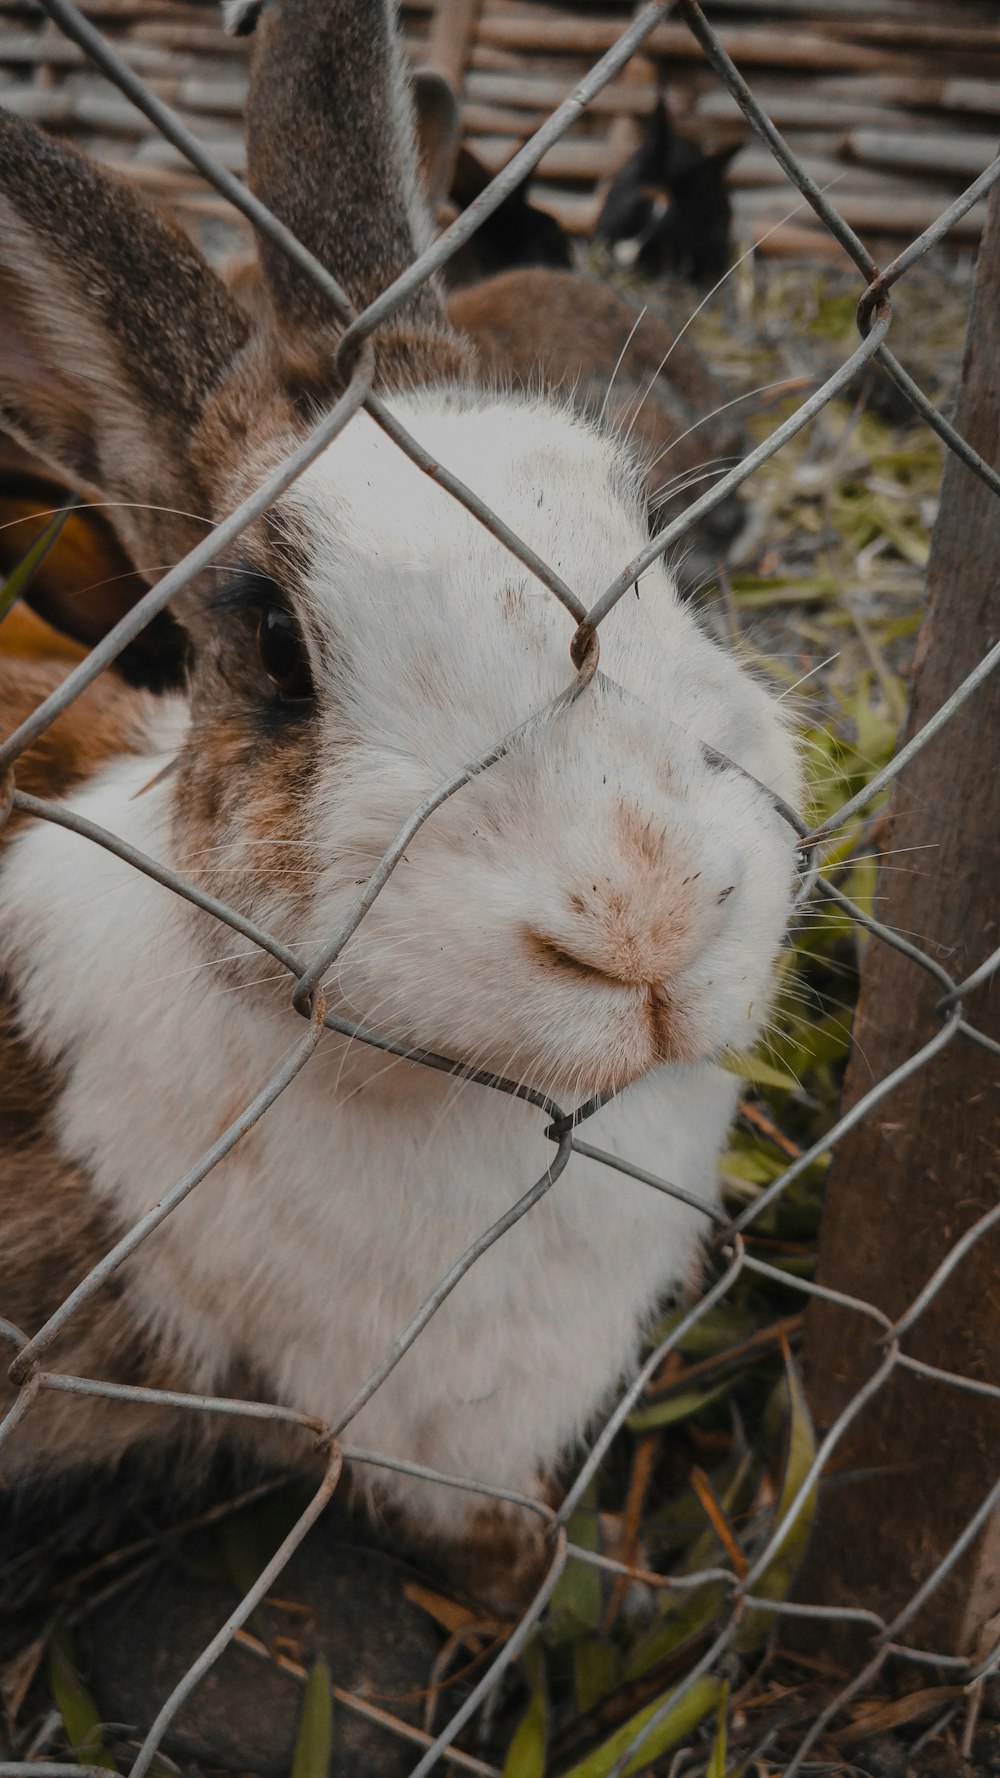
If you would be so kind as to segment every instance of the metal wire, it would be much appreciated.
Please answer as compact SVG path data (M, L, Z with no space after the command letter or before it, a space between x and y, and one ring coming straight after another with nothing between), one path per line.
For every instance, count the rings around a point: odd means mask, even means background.
M701 1676L721 1670L749 1606L790 1616L864 1624L878 1641L875 1655L814 1722L786 1771L792 1778L838 1712L876 1678L889 1658L939 1664L974 1680L996 1660L996 1651L974 1664L897 1642L898 1635L950 1571L1000 1501L1000 1480L891 1623L864 1609L773 1601L752 1591L802 1515L836 1446L857 1414L899 1368L971 1394L997 1398L1000 1386L926 1363L900 1350L902 1340L976 1242L1000 1220L998 1207L953 1242L926 1284L895 1324L873 1304L787 1273L748 1253L740 1236L810 1167L900 1085L960 1036L1000 1054L1000 1046L963 1016L966 1000L1000 971L1000 949L958 981L921 946L856 906L810 862L817 847L872 802L943 729L1000 663L1000 642L993 646L888 765L811 833L777 798L772 799L802 837L806 890L833 903L877 941L895 947L943 988L936 1034L868 1092L730 1223L683 1189L628 1159L576 1139L573 1129L607 1102L600 1096L568 1115L546 1094L343 1020L328 1009L321 984L390 879L415 832L472 779L500 761L521 728L455 773L414 810L371 873L337 931L311 958L298 955L263 927L71 809L29 795L14 786L16 761L165 605L240 536L363 409L420 471L449 492L562 604L577 626L566 689L541 713L547 721L587 688L597 669L598 629L606 616L649 566L813 420L867 361L878 360L916 412L998 497L1000 477L932 404L889 350L890 289L1000 177L999 158L883 271L784 142L695 0L648 4L478 199L359 315L336 279L247 188L220 165L69 0L41 0L47 13L195 168L318 288L341 323L340 364L349 371L343 396L263 483L159 582L0 746L0 828L14 811L60 826L107 850L244 938L288 973L289 1000L308 1022L301 1037L224 1132L78 1284L32 1337L0 1320L0 1336L17 1350L9 1373L19 1393L0 1427L0 1443L13 1437L41 1395L55 1391L301 1426L325 1445L328 1465L320 1487L256 1582L161 1707L132 1768L133 1778L145 1775L177 1710L265 1595L338 1486L342 1456L338 1442L465 1273L552 1189L574 1152L697 1209L711 1226L724 1269L633 1376L580 1464L558 1511L520 1492L345 1443L342 1455L355 1466L389 1469L447 1489L469 1491L538 1515L551 1540L551 1563L533 1601L489 1667L420 1758L411 1778L441 1769L455 1740L529 1641L568 1560L627 1577L637 1570L570 1541L567 1524L647 1382L665 1358L746 1273L839 1305L873 1322L882 1342L881 1362L828 1431L797 1491L743 1577L724 1567L648 1578L660 1586L682 1590L722 1583L729 1614L704 1654L655 1711L613 1768L623 1774L659 1723ZM857 266L865 284L858 301L859 343L820 389L628 563L591 607L468 487L436 461L374 395L372 336L475 232L671 12L679 14L760 139ZM512 1182L511 1208L456 1256L369 1377L331 1422L271 1403L115 1384L43 1369L40 1360L77 1311L206 1178L308 1064L325 1029L491 1090L518 1096L542 1115L553 1150L549 1166L527 1191ZM0 1774L66 1774L99 1769L55 1762L0 1762Z

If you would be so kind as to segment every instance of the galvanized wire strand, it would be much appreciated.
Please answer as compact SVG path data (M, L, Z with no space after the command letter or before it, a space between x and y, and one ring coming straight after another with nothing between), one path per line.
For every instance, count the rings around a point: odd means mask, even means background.
M307 965L269 931L160 862L72 808L14 790L11 807L90 840L199 909L244 936L286 968L297 987L292 1003L308 1018L313 990L304 995L300 992ZM468 1065L327 1012L324 1023L329 1030L350 1039L395 1055L403 1059L519 1098L543 1111L557 1123L570 1127L599 1108L596 1101L566 1116L551 1098L530 1086ZM445 799L446 792L433 792L434 807Z
M908 1309L894 1324L892 1333L898 1339L910 1330L963 1260L984 1235L1000 1223L1000 1202L980 1217L952 1245L947 1254Z
M568 1543L565 1526L560 1524L556 1527L554 1555L544 1580L493 1663L443 1729L411 1774L409 1778L426 1778L448 1749L451 1743L497 1684L507 1668L523 1651L556 1586L566 1564Z
M81 1773L87 1778L107 1778L108 1767L95 1766L85 1762L75 1763L39 1760L16 1761L0 1761L0 1778L81 1778Z
M887 335L893 317L887 305L866 339L862 340L843 364L764 441L660 532L631 560L590 609L585 621L596 628L612 608L643 574L685 531L717 506L817 415L839 391L851 382L858 368L872 358Z
M896 1349L895 1344L880 1365L844 1406L820 1443L801 1483L788 1507L773 1531L770 1538L744 1576L744 1585L749 1589L763 1574L781 1548L806 1507L834 1449L867 1402L882 1388L896 1366Z
M886 267L876 275L859 303L858 324L863 331L868 317L876 305L882 293L890 288L907 269L943 240L954 224L967 214L979 200L987 194L1000 175L1000 155L998 155L970 185L919 235Z
M819 895L837 905L858 924L934 977L948 992L938 1004L938 1010L944 1010L956 999L961 998L961 992L955 988L954 980L938 961L903 935L858 905L827 878L817 874L814 886Z
M766 145L791 182L796 185L819 218L854 261L869 281L877 277L878 267L860 239L829 202L824 193L803 167L759 104L706 18L697 0L677 0L678 9L703 51L707 60L719 75L756 133Z
M949 449L1000 498L1000 474L975 451L948 420L943 416L887 347L883 344L876 355L876 360L918 414L935 432Z
M1000 1400L1000 1384L994 1384L982 1379L960 1374L934 1365L902 1352L897 1355L897 1365L929 1380L974 1393Z
M720 1222L724 1220L716 1209L692 1193L635 1164L604 1150L574 1139L570 1144L574 1152L624 1174L661 1192L694 1209L711 1222Z
M781 1195L793 1181L813 1163L832 1149L838 1140L856 1126L872 1108L917 1072L952 1039L960 1022L960 1013L954 1010L939 1030L919 1049L866 1092L826 1133L790 1163L789 1167L724 1229L720 1238L725 1239L731 1233L739 1234Z
M743 1268L745 1256L742 1242L737 1234L732 1244L734 1256L714 1284L682 1318L674 1329L655 1347L606 1420L585 1461L579 1470L558 1511L557 1518L564 1523L569 1519L598 1469L613 1439L624 1423L650 1378L670 1351L676 1347L690 1329L724 1296Z
M546 1525L555 1524L555 1512L547 1503L534 1496L493 1483L443 1472L427 1466L346 1443L341 1443L340 1448L345 1461L359 1465L384 1469L420 1480L428 1480L456 1490L481 1494L505 1503L517 1506L540 1517Z
M767 1262L754 1255L746 1254L744 1261L744 1269L762 1276L785 1287L832 1303L873 1320L889 1334L893 1331L890 1318L873 1304L813 1280L799 1277Z
M0 1422L0 1450L12 1436L26 1416L38 1394L40 1385L38 1375L31 1375L20 1387L14 1402Z
M463 1253L449 1268L387 1353L383 1361L358 1389L333 1423L334 1435L340 1435L400 1361L444 1301L477 1260L546 1195L564 1171L571 1154L571 1142L567 1132L561 1139L549 1166L530 1189L505 1213L494 1221Z
M665 1574L638 1569L631 1564L570 1542L568 1549L570 1559L612 1574L640 1581L645 1585L670 1591L694 1591L710 1582L720 1582L732 1587L737 1578L731 1569L707 1568L679 1575Z
M664 22L677 0L656 0L642 8L616 42L503 167L484 190L401 275L374 300L348 330L348 337L368 338L373 328L385 321L473 236L479 227L530 174L547 151L577 121L592 100L623 68L659 23Z
M975 1540L1000 1504L1000 1480L994 1485L945 1555L912 1597L886 1628L886 1641L894 1641L903 1626L910 1622L938 1589L941 1583Z
M972 1680L977 1681L987 1676L995 1669L1000 1661L1000 1640L998 1640L972 1673Z
M1000 947L997 947L972 973L948 992L939 1004L939 1009L946 1009L958 1001L965 998L987 982L1000 968Z
M341 1476L342 1459L338 1449L334 1446L322 1481L311 1501L226 1621L174 1688L156 1716L131 1769L131 1778L142 1778L149 1768L165 1733L177 1712L204 1675L208 1672L267 1593L332 1497Z
M739 1628L744 1611L743 1599L736 1599L729 1621L702 1656L676 1686L669 1689L665 1697L639 1729L608 1773L608 1778L624 1778L625 1772L650 1736L671 1711L681 1702L701 1677L707 1675L731 1645Z
M316 1048L323 1030L325 1006L322 995L318 993L309 1026L260 1091L168 1192L135 1224L86 1275L17 1356L10 1368L11 1381L19 1383L28 1377L32 1367L75 1313L196 1187L258 1121L301 1070Z
M550 591L579 625L585 618L585 604L556 571L452 471L439 462L403 425L399 418L381 398L372 394L365 403L366 410L384 432L409 458L420 471L459 502L536 579Z
M579 676L543 708L531 714L475 760L461 767L431 792L408 816L368 877L334 935L308 966L298 981L293 999L297 1007L307 1006L313 989L340 955L383 889L412 839L434 812L469 782L502 759L522 737L575 699L583 685Z
M110 81L122 91L197 170L264 236L281 251L311 280L345 321L356 314L339 282L251 191L221 165L163 102L156 97L69 0L39 0L60 28L82 46ZM407 430L368 386L361 405L414 463L468 509L524 566L550 590L579 622L586 608L557 573L503 522L471 489L436 460ZM349 386L353 386L360 364L372 365L372 351L365 349L351 366ZM352 354L366 343L352 340ZM147 608L147 620L161 607ZM0 773L6 761L0 749Z
M162 1406L203 1413L218 1413L228 1416L279 1422L300 1427L321 1438L330 1430L320 1418L271 1403L118 1383L63 1373L39 1371L36 1376L40 1387L51 1391L86 1395L140 1405Z
M873 1685L881 1672L889 1654L888 1647L883 1647L836 1695L819 1714L805 1735L784 1773L784 1778L797 1778L809 1753L820 1739L827 1728L853 1698Z
M960 683L939 708L899 750L888 764L873 776L865 786L838 808L835 814L815 828L809 836L810 843L815 844L829 837L832 832L845 824L878 796L946 725L984 683L1000 662L1000 641L998 641Z
M946 1656L937 1651L921 1649L900 1643L886 1644L889 1654L917 1665L926 1665L942 1668L964 1676L969 1674L970 1662L966 1657Z
M976 1045L985 1049L990 1053L1000 1057L1000 1043L978 1029L970 1025L963 1018L957 1028L960 1035Z
M171 892L248 939L252 944L284 965L294 979L304 967L287 947L266 929L122 838L68 806L16 790L12 799L15 810L75 834L100 847Z

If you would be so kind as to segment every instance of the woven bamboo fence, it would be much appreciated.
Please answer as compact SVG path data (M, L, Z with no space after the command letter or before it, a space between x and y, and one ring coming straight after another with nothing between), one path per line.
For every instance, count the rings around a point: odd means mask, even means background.
M995 0L729 0L706 7L732 57L752 76L756 94L809 173L832 190L839 210L876 252L883 242L920 233L993 157L1000 132L1000 18ZM407 0L402 10L414 61L448 73L461 97L465 139L490 171L502 165L618 35L631 9L626 0L578 0L574 6L539 0ZM243 246L242 226L121 95L113 94L32 0L0 0L0 102L120 167L153 198L171 208L213 258ZM743 139L744 127L732 96L719 88L686 27L667 22L544 159L534 186L534 198L577 235L588 236L611 178L634 148L661 84L678 130L710 150ZM236 172L242 169L245 46L222 32L216 0L83 0L87 11L157 94L174 106L214 153ZM764 148L747 144L731 166L738 238L772 255L838 257L841 250L811 217ZM973 247L983 224L980 206L952 231L952 246Z

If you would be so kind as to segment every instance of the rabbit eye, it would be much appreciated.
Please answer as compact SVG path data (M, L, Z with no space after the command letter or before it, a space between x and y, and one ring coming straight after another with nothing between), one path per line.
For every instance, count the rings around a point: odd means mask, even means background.
M289 701L309 698L313 692L313 683L306 650L297 624L291 614L279 607L269 606L263 614L258 627L258 646L262 665L283 699Z

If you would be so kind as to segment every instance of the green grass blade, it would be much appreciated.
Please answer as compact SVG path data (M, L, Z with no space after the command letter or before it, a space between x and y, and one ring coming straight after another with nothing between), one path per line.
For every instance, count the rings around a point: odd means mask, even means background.
M624 1777L652 1765L659 1757L693 1732L717 1703L723 1692L722 1683L714 1677L704 1676L694 1682L678 1701L646 1736L624 1769ZM580 1762L564 1774L562 1778L606 1778L625 1754L632 1742L664 1703L662 1696L633 1716Z
M328 1778L333 1741L333 1723L331 1677L327 1662L320 1657L314 1664L305 1683L290 1778Z
M792 1504L815 1457L816 1439L802 1384L790 1353L786 1353L786 1387L787 1393L787 1440L783 1477L774 1520L775 1528L781 1524ZM752 1587L753 1595L779 1601L787 1597L803 1555L814 1517L817 1490L813 1487L792 1529ZM743 1653L763 1641L778 1613L761 1608L749 1608L736 1638L735 1647Z
M603 1601L600 1572L592 1565L573 1559L571 1555L554 1590L547 1613L546 1636L550 1643L573 1641L584 1631L596 1630L601 1620ZM597 1485L595 1480L589 1486L567 1524L569 1543L589 1551L597 1551L599 1544L599 1527L597 1505Z
M727 1738L727 1728L729 1693L728 1682L723 1684L717 1705L716 1720L716 1730L711 1753L706 1770L705 1778L726 1778Z
M53 1699L61 1716L66 1737L78 1760L83 1764L100 1767L113 1772L117 1770L114 1759L103 1745L100 1732L101 1718L94 1700L80 1679L75 1667L71 1640L66 1629L59 1629L49 1643L49 1678Z
M513 1735L503 1767L502 1778L544 1778L548 1738L548 1713L544 1658L540 1644L536 1641L527 1648L521 1661L531 1687L528 1706Z
M72 512L79 502L79 497L75 495L69 505L56 513L20 558L0 587L0 621L4 617L18 599L24 595L49 552L54 545Z
M638 1409L628 1416L627 1424L632 1432L644 1432L664 1427L689 1418L710 1403L727 1394L732 1389L732 1380L728 1378L722 1382L697 1389L687 1389L668 1395L662 1400Z

